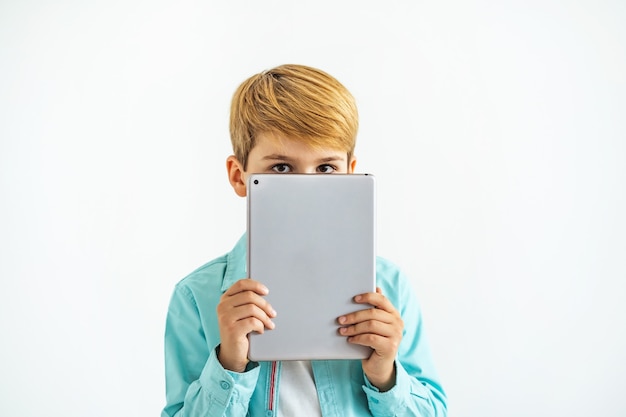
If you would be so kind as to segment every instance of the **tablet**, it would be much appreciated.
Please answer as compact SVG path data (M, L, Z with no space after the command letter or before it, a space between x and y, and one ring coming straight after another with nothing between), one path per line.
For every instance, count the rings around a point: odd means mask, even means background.
M353 298L357 294L375 291L376 256L375 245L375 177L370 174L253 174L248 178L247 200L248 276L266 285L270 291L266 297L276 311L275 328L260 334L253 331L249 336L249 359L254 361L360 359L369 357L372 348L347 343L347 337L339 335L337 318L341 315L370 307L354 303Z

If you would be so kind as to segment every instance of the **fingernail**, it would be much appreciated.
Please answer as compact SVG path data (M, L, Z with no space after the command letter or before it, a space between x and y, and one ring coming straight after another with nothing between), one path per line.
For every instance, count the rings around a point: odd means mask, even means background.
M362 297L361 295L357 295L356 297L355 295L355 301L359 302L360 300L361 302Z
M274 329L275 327L275 323L272 321L270 321L269 329L270 327L270 329Z
M339 331L341 334L345 334L347 332L347 328L342 327L342 328L339 329Z
M344 323L346 321L346 317L344 316L342 316L338 318L339 323Z

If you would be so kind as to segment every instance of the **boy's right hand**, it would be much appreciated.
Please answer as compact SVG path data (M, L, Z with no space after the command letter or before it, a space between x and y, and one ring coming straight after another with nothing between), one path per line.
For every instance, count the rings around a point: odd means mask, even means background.
M231 286L221 297L217 309L218 320L221 342L218 359L224 368L236 372L244 372L248 361L248 351L249 347L248 334L253 331L263 333L266 328L273 329L275 324L270 320L277 314L263 296L268 294L268 289L260 283L251 279L241 279Z

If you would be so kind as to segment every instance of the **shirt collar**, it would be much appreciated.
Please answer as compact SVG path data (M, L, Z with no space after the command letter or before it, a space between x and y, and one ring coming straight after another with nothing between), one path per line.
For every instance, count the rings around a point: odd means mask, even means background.
M224 292L237 281L243 278L247 278L247 233L244 233L240 238L234 247L227 255L227 263L222 286L221 291Z

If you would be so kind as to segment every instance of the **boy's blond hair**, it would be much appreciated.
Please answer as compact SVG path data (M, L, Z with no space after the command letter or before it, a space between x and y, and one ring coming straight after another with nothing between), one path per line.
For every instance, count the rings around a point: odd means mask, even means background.
M260 133L277 133L305 142L311 146L345 150L350 161L354 151L358 126L358 114L354 97L337 79L318 69L301 65L284 65L264 71L249 78L240 85L234 94L231 105L230 120L230 133L234 154L245 170L249 153L255 145L255 138Z

